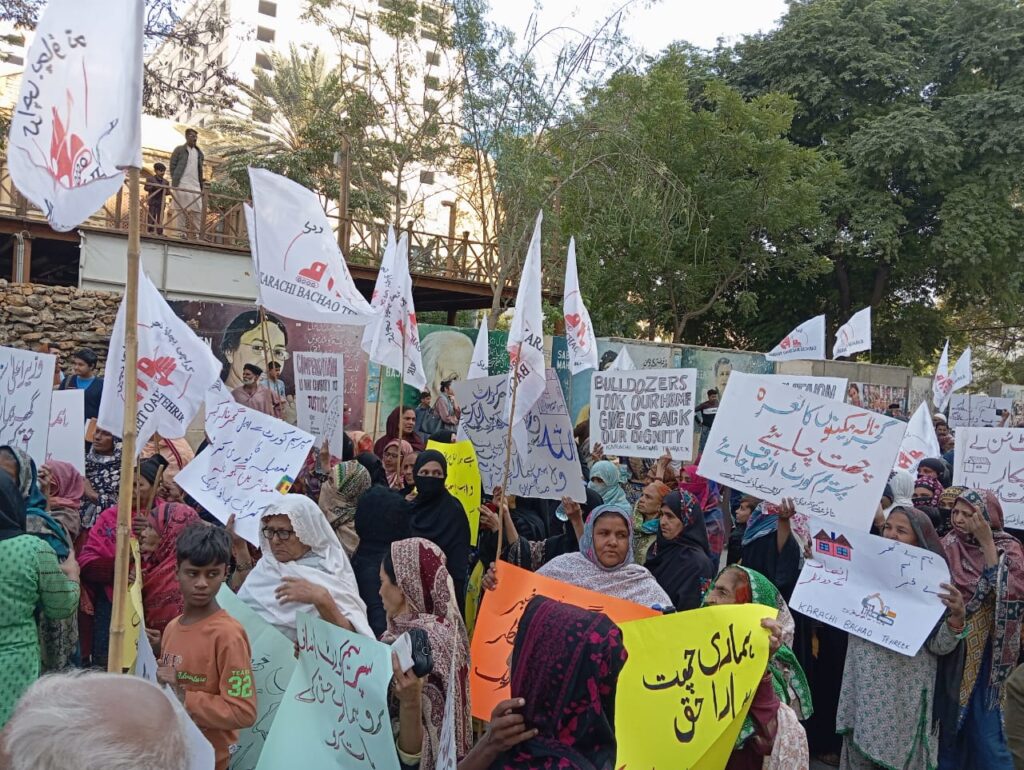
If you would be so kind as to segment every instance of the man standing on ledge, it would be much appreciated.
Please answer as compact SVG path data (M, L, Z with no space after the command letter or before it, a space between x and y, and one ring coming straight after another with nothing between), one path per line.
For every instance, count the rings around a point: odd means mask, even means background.
M243 366L243 385L232 390L232 397L242 405L275 417L279 417L279 397L269 389L259 385L259 379L263 370L253 364L248 363Z
M204 154L197 144L198 135L196 130L188 128L185 132L185 144L175 147L170 160L172 196L183 224L181 226L187 237L195 237L198 229L198 219L201 214Z
M701 434L699 448L703 451L711 428L718 410L719 402L719 391L714 388L707 390L707 400L699 405L695 411L695 420L697 424L701 426Z

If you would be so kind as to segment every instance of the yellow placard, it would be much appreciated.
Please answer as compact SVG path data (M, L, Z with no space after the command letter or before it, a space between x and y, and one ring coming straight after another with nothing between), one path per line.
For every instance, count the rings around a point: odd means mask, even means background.
M144 622L144 614L142 596L142 576L141 557L138 540L132 536L129 541L134 568L135 581L129 584L127 601L124 605L126 609L126 619L124 633L122 668L128 671L134 670L138 647L139 629Z
M725 766L766 667L769 655L769 633L760 626L762 618L776 618L777 610L756 604L710 607L642 620L620 623L628 658L618 680L616 696L616 723L617 759L614 767L624 770L719 770Z
M470 524L472 545L476 545L479 526L479 509L482 498L482 486L475 449L471 441L466 440L453 443L442 443L428 440L426 449L439 451L445 456L447 463L446 489L462 503Z

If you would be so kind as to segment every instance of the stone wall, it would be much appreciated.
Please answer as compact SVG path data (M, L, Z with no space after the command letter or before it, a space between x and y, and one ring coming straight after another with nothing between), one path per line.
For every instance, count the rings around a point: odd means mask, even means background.
M111 333L121 298L120 294L69 287L12 283L0 278L0 346L37 350L43 344L48 344L62 352L61 366L67 374L71 371L70 353L81 347L91 347L99 356L101 373L105 362Z

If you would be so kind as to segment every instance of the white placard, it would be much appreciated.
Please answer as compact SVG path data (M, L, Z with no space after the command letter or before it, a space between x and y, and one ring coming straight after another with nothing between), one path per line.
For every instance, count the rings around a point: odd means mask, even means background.
M590 432L591 446L599 442L607 455L647 458L661 457L667 450L675 460L689 460L693 455L694 395L697 383L696 369L645 369L632 372L593 372L590 395Z
M51 410L51 403L56 357L50 354L45 354L5 347L0 347L0 445L8 445L27 452L38 465L45 462Z
M780 383L833 400L844 401L848 383L848 378L834 377L784 374L760 375L771 381Z
M79 389L54 391L51 398L49 432L45 461L54 460L67 462L74 466L78 472L84 474L85 440L84 391Z
M998 497L1003 508L1004 526L1012 528L1024 528L1024 428L973 428L961 427L956 431L954 461L954 485L990 490Z
M811 518L809 524L812 535L812 558L805 562L789 604L791 609L894 651L910 656L916 655L946 609L938 597L941 583L950 582L948 567L942 557L928 550L838 525L832 522Z
M958 394L951 396L949 410L949 426L954 427L965 427L986 428L999 426L1004 413L1011 413L1013 404L1012 398L993 397L979 394Z
M793 498L798 512L847 524L862 531L868 531L907 426L899 420L791 388L759 376L734 372L708 437L699 468L700 475L777 504L784 498Z
M295 352L293 359L293 378L295 382L297 426L314 436L314 446L319 449L325 433L335 456L340 457L344 434L344 355L339 353Z
M529 439L530 452L520 453L513 443L507 494L557 500L566 495L578 501L585 501L585 490L580 463L571 425L557 375L553 369L548 369L545 391L525 418ZM504 415L504 400L507 396L507 375L496 375L469 381L453 381L452 386L462 409L460 427L472 442L477 455L484 490L489 492L501 483L504 470L508 432L508 424Z
M204 508L225 523L233 513L236 517L236 533L255 545L259 545L259 515L281 493L287 493L303 465L313 444L313 436L276 418L237 404L224 403L206 416L206 431L212 442L175 477L175 481Z

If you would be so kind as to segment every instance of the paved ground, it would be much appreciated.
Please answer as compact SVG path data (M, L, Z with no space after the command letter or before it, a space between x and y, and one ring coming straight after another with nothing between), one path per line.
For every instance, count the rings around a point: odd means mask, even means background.
M810 766L810 770L836 770L833 767L819 761L812 759Z

